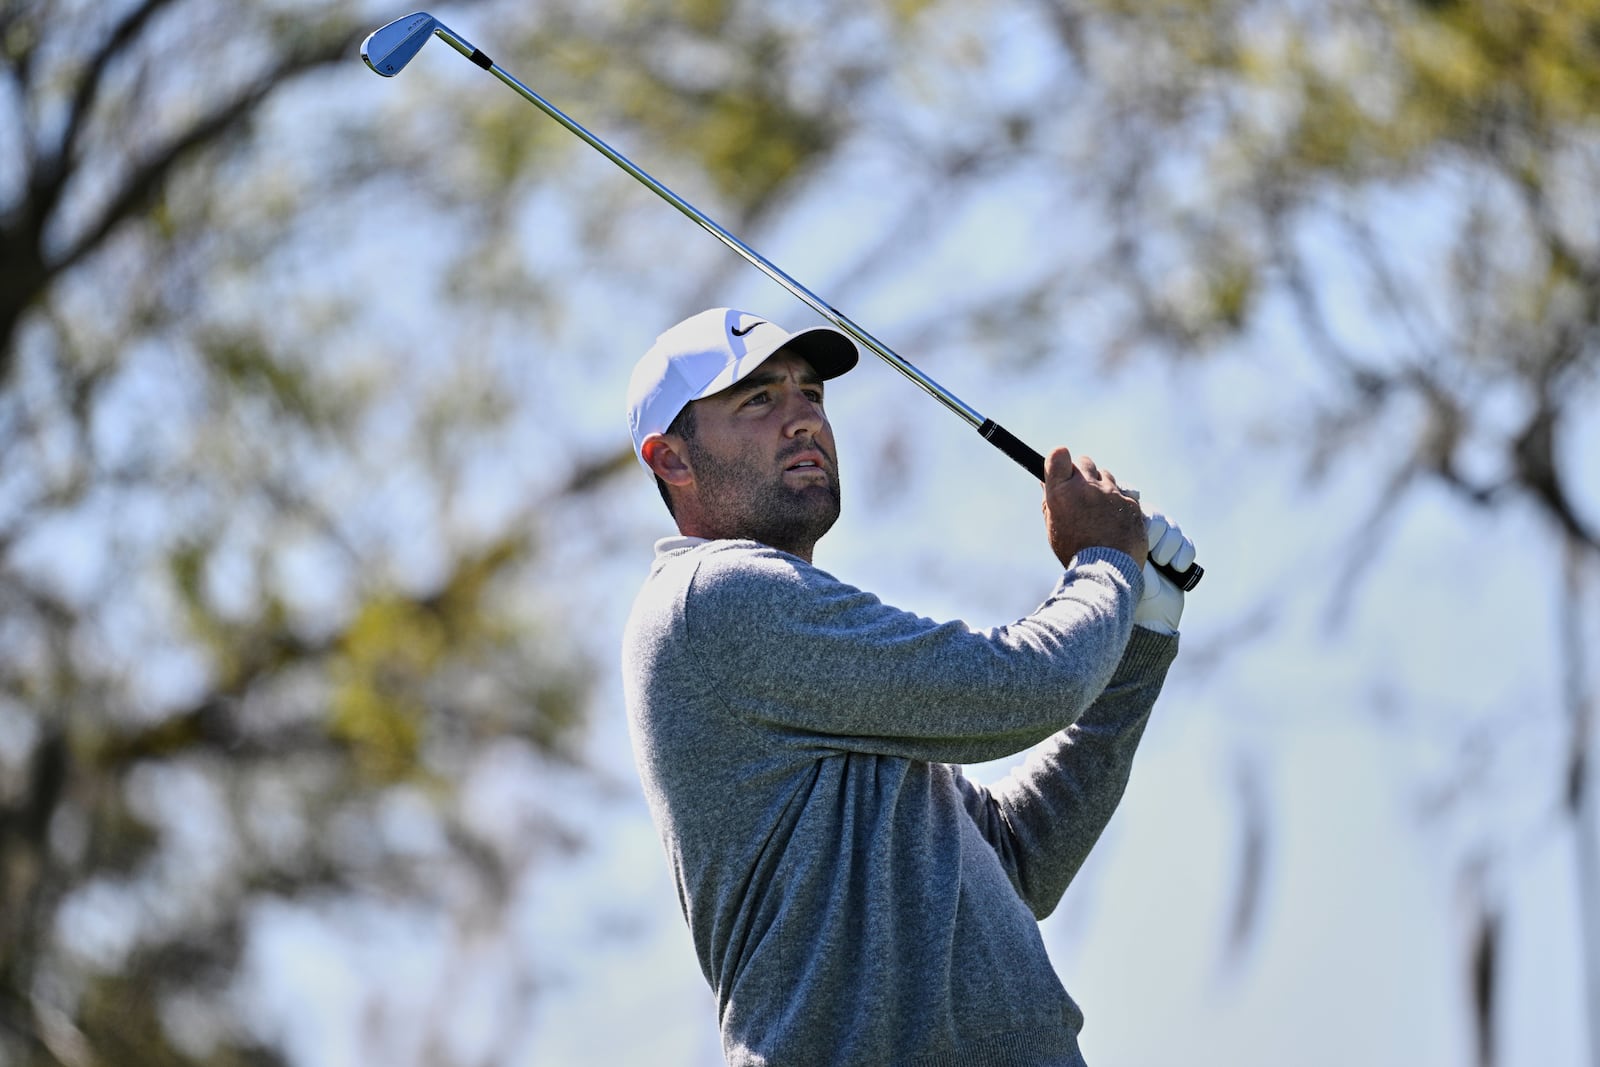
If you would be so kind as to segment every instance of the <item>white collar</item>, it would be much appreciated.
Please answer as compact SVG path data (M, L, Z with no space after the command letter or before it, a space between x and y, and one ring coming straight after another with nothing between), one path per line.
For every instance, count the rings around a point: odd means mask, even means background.
M659 558L676 551L692 548L698 545L708 543L708 539L694 536L677 535L659 539L654 546L655 557Z

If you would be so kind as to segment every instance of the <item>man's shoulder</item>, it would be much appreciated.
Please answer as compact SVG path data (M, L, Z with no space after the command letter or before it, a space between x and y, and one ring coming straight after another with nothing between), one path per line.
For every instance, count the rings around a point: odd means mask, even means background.
M635 603L628 626L630 641L650 634L663 641L673 634L695 634L698 641L716 632L744 641L803 610L815 572L804 560L754 541L716 540L678 546L658 555Z
M652 582L682 587L695 597L739 595L752 588L774 591L774 587L802 587L814 569L802 559L755 541L726 539L702 541L659 554L652 570Z

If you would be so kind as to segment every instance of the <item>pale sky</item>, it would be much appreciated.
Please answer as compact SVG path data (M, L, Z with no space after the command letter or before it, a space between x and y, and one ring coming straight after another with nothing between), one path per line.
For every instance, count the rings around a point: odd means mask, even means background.
M1471 1060L1463 956L1469 902L1458 877L1466 850L1488 840L1497 862L1483 889L1508 908L1501 1067L1584 1067L1571 839L1538 820L1561 739L1547 537L1523 508L1489 519L1434 491L1417 495L1337 628L1328 622L1335 560L1358 529L1374 490L1357 459L1316 492L1304 489L1294 450L1264 442L1261 424L1290 429L1308 377L1289 336L1268 333L1258 350L1176 370L1140 364L1106 378L1068 337L1059 360L1015 382L976 359L923 365L936 379L1043 451L1057 442L1090 453L1186 528L1209 572L1184 612L1184 646L1153 717L1121 809L1045 933L1060 974L1088 1017L1082 1045L1091 1067L1184 1063L1193 1067L1456 1067ZM424 1062L422 1024L446 1004L451 1022L440 1040L465 1061L561 1067L609 1063L707 1067L720 1063L714 1014L632 769L617 677L602 676L588 751L622 788L610 799L509 758L472 785L482 810L556 810L590 840L584 856L544 861L516 888L514 925L458 947L440 924L403 912L260 913L242 987L263 998L262 1029L283 1036L296 1067ZM1037 486L972 432L882 364L869 358L828 392L845 474L845 518L818 550L817 564L903 608L989 627L1028 613L1056 580L1039 523ZM763 251L883 338L978 277L1001 276L1036 236L1027 188L995 187L953 231L962 237L863 294L829 294L821 284L880 187L867 183L820 188ZM602 507L623 547L609 567L575 576L574 625L599 663L614 663L623 619L667 516L643 475ZM631 357L614 353L528 368L587 444L626 439L621 403ZM669 295L582 291L568 313L575 350L639 352L680 313ZM1242 956L1225 950L1238 873L1240 766L1253 772L1266 800L1268 844L1260 910ZM1448 779L1462 722L1498 724L1489 734L1513 771L1444 814L1425 815L1428 786ZM413 255L356 255L368 301L416 336L426 243ZM815 321L807 311L742 263L725 300L793 326ZM884 497L870 458L888 427L901 437L919 478L908 495ZM536 204L527 214L526 257L557 262L576 240ZM1573 440L1590 515L1600 514L1600 430L1591 419ZM680 240L698 256L730 255L684 220ZM490 323L483 336L504 358L523 358L515 337ZM389 91L355 62L349 78L365 102ZM515 483L483 486L485 515L494 515ZM1002 763L973 771L988 781L1006 772Z

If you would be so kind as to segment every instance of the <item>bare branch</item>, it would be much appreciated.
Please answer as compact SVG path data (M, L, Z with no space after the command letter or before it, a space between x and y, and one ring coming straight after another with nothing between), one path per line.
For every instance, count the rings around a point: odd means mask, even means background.
M118 226L146 206L162 187L176 166L189 155L214 145L253 115L262 102L284 82L329 63L346 58L360 33L352 28L312 49L287 57L278 66L252 83L249 89L233 97L158 150L128 176L100 214L61 257L45 265L46 282L71 267L99 247Z
M1301 258L1290 251L1293 243L1285 230L1283 216L1275 213L1270 220L1269 247L1275 250L1274 263L1284 283L1313 355L1347 379L1367 403L1376 401L1386 389L1387 383L1382 375L1364 364L1338 340L1317 296Z
M124 16L101 45L87 60L68 109L64 128L56 149L40 158L30 185L31 214L40 228L58 203L75 163L78 142L98 99L100 87L108 69L136 40L140 32L159 11L170 4L173 0L144 0Z
M25 28L18 33L24 14L19 5L0 6L0 42L4 43L4 61L0 63L0 73L10 85L15 97L15 117L18 133L17 139L26 171L31 172L35 165L37 152L27 106L36 41L27 40L29 33ZM10 211L0 212L0 233L4 233L20 214L20 207L14 205ZM19 195L19 204L25 197Z
M572 472L559 492L563 497L576 497L595 490L627 471L634 469L635 460L630 446L591 456L574 464Z
M1353 529L1365 531L1365 536L1352 540L1339 563L1337 576L1331 584L1333 590L1326 616L1329 626L1337 627L1342 624L1355 598L1360 583L1380 557L1388 539L1393 533L1399 513L1399 505L1413 486L1421 470L1413 459L1397 468L1374 500L1370 511L1365 520Z
M1471 961L1472 995L1474 1014L1474 1033L1478 1064L1482 1067L1492 1067L1496 1061L1495 1023L1496 1015L1496 990L1499 973L1499 961L1500 923L1498 915L1486 913L1480 917L1473 936Z
M1513 453L1520 482L1569 538L1581 544L1589 551L1600 554L1600 535L1590 529L1579 515L1567 491L1555 457L1555 440L1557 424L1562 413L1546 399L1536 411L1514 444Z
M1241 755L1235 759L1234 776L1235 791L1239 804L1241 831L1233 906L1228 925L1224 957L1227 964L1237 964L1247 952L1260 926L1271 841L1267 798L1259 766L1247 756Z

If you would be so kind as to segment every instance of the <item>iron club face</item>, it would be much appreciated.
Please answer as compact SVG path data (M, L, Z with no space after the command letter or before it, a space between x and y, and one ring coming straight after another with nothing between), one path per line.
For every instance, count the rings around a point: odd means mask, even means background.
M427 42L439 24L430 14L418 12L393 21L373 32L365 39L360 50L363 61L375 72L386 77L392 77L408 63Z

